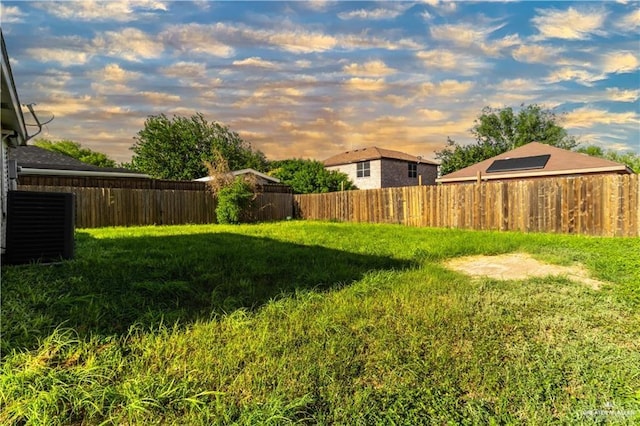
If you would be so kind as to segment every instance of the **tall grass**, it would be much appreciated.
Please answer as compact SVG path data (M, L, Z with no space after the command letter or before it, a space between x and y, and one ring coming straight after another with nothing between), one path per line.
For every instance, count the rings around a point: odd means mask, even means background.
M640 419L640 240L407 228L401 226L304 222L235 226L195 226L99 229L79 232L76 259L55 266L33 265L2 269L2 374L0 378L0 423L61 424L288 424L498 424L637 423ZM455 256L516 252L527 252L543 260L560 264L583 263L594 277L610 282L599 291L558 276L515 281L475 280L442 267L442 261Z

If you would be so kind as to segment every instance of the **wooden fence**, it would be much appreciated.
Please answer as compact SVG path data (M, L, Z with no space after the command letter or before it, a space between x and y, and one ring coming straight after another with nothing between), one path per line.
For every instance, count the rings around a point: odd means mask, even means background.
M197 181L180 181L145 178L130 178L98 176L73 176L39 175L21 175L19 177L19 185L32 186L42 186L83 187L112 188L134 189L187 190L201 191L206 190L206 183Z
M466 184L391 188L318 194L294 195L295 216L303 219L334 220L360 222L396 223L416 226L535 232L547 232L604 236L640 236L640 188L639 175L609 175Z
M257 194L252 215L255 220L262 221L280 220L293 216L304 219L391 223L419 226L444 227L486 230L515 230L527 232L548 232L605 236L640 236L640 180L638 175L602 175L587 177L560 178L474 184L422 186L339 192L324 194L294 195L276 188L266 188ZM27 185L21 184L18 189L51 192L71 192L76 194L76 228L195 223L215 223L215 197L205 190L181 189L150 189Z
M30 186L41 186L86 187L109 188L177 190L206 191L208 187L205 182L195 181L182 181L158 179L146 178L133 178L98 176L67 176L45 175L25 175L21 174L19 178L19 185ZM258 186L260 192L292 193L290 186L281 184L263 184Z
M113 226L161 225L178 224L203 224L216 222L215 208L216 204L215 196L205 190L141 189L57 186L19 185L19 190L51 192L70 192L76 195L75 223L77 228L89 228ZM284 219L293 215L292 193L276 192L271 188L257 194L252 215L255 220L263 221Z

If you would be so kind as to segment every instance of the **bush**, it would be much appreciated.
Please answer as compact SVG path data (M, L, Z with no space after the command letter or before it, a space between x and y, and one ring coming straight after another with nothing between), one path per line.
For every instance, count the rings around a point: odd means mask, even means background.
M236 177L231 184L220 189L218 193L218 203L216 209L217 221L221 224L236 224L249 218L249 209L254 197L253 187L250 182L245 181L242 177Z

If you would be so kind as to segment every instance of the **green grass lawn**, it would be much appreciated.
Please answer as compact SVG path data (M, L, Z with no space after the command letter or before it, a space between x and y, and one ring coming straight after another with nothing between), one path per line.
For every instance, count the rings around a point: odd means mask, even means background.
M413 228L400 226L295 221L260 225L117 228L77 231L76 259L58 264L2 267L2 363L0 379L0 424L388 424L636 424L640 422L640 239L605 238ZM524 252L549 263L568 265L580 262L594 277L609 283L598 291L564 277L532 278L518 281L476 280L444 268L442 262L454 256Z

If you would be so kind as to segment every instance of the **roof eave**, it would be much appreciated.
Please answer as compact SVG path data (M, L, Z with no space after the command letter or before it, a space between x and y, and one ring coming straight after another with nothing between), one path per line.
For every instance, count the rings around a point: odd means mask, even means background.
M381 156L383 157L376 157L356 159L337 163L329 163L323 162L325 167L333 167L337 166L353 164L364 161L370 161L381 160L385 159L390 160L406 162L414 162L419 164L423 164L431 166L438 166L441 164L428 160L420 159L412 160L389 157Z
M625 165L620 165L618 166L614 166L594 168L571 169L555 171L545 171L522 173L511 173L501 174L485 173L481 174L480 179L484 181L504 179L558 176L580 174L600 173L611 172L634 173L631 169ZM478 177L476 176L465 176L463 177L458 177L448 178L444 177L435 179L437 183L445 183L464 182L477 181Z
M76 170L52 169L46 169L22 167L21 168L18 175L38 175L61 176L95 177L109 177L132 178L137 178L150 179L149 175L137 173L118 172L98 171Z
M3 111L3 114L10 113L13 120L11 128L15 133L13 138L9 137L9 143L14 146L21 145L25 145L28 138L23 114L12 73L8 55L2 33L0 30L0 40L2 53L1 58L1 73L3 84L8 90L8 94L12 109Z

